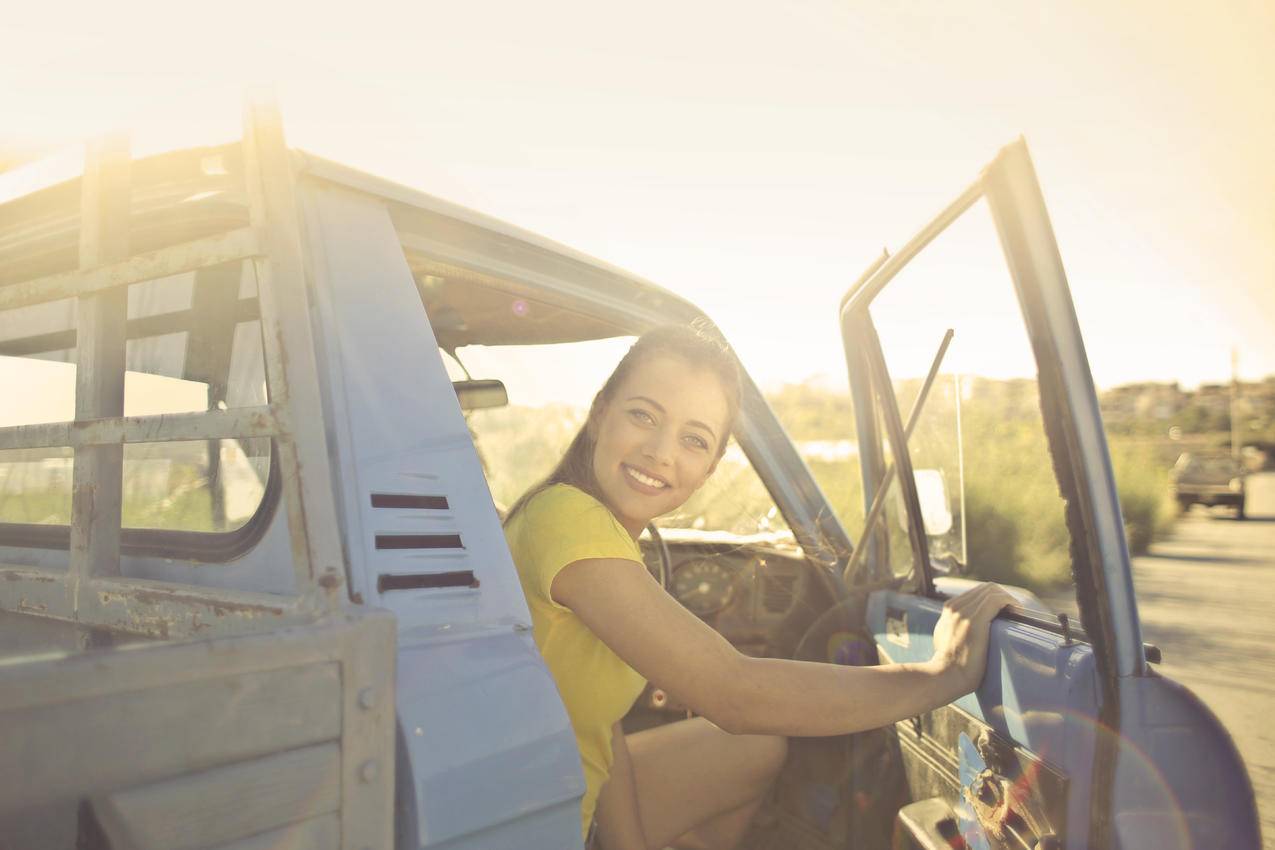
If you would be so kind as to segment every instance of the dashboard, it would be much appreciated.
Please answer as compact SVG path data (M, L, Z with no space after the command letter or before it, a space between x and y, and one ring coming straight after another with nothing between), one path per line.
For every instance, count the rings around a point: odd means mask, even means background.
M671 557L668 591L686 608L707 623L744 652L769 656L775 630L806 606L810 569L799 548L789 543L785 545L767 537L747 538L683 529L668 529L660 532ZM644 559L649 570L658 578L660 563L657 544L644 535L641 542Z

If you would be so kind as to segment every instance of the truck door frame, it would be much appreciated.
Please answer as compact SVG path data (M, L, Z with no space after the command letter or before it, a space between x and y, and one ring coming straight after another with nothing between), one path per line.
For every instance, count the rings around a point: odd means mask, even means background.
M1021 138L1002 149L977 179L896 254L880 261L844 296L840 315L844 337L862 343L845 349L856 410L869 409L874 386L884 408L897 407L882 395L881 381L888 381L882 352L867 311L870 303L906 264L980 199L987 201L1014 286L1038 368L1043 417L1055 473L1066 503L1066 523L1072 539L1072 566L1082 623L1094 649L1102 697L1101 723L1116 734L1099 736L1091 787L1091 844L1106 846L1112 817L1111 800L1121 718L1119 678L1146 676L1146 664L1132 582L1130 562L1111 461L1089 365L1061 259L1025 141ZM870 504L885 470L879 429L873 425L867 435L872 444L861 449L865 504ZM932 575L921 545L917 557L921 594L933 596ZM915 484L901 474L900 484L910 514L917 513ZM909 522L915 550L918 535L924 543L918 515ZM908 470L906 446L894 452L901 469Z

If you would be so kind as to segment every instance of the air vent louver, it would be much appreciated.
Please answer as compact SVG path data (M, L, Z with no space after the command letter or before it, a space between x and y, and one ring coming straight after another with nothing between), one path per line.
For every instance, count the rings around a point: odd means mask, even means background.
M440 549L464 549L460 534L448 533L438 534L377 534L375 540L376 550Z
M421 509L433 510L447 510L449 506L447 497L429 495L372 493L371 498L371 504L373 508Z

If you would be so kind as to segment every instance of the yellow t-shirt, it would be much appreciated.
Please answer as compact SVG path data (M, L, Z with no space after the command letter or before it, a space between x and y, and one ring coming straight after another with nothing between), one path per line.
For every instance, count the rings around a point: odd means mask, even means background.
M646 684L643 678L605 645L570 609L552 600L550 593L551 582L564 566L583 559L612 558L634 561L634 569L645 569L637 544L602 503L575 487L557 483L534 495L506 525L505 533L532 616L533 637L557 685L571 721L580 753L587 787L582 803L582 831L587 832L599 793L608 776L612 762L611 727L626 714Z

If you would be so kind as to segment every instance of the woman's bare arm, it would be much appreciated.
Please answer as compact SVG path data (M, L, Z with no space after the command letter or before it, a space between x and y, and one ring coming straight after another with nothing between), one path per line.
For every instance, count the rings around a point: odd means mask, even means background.
M670 597L639 563L617 559L585 559L568 565L552 580L552 599L570 608L605 643L639 673L685 702L695 711L729 732L813 736L844 734L875 728L936 708L974 689L981 680L986 660L988 628L997 611L1014 600L997 585L983 585L948 602L935 632L935 657L925 663L854 667L746 656Z

